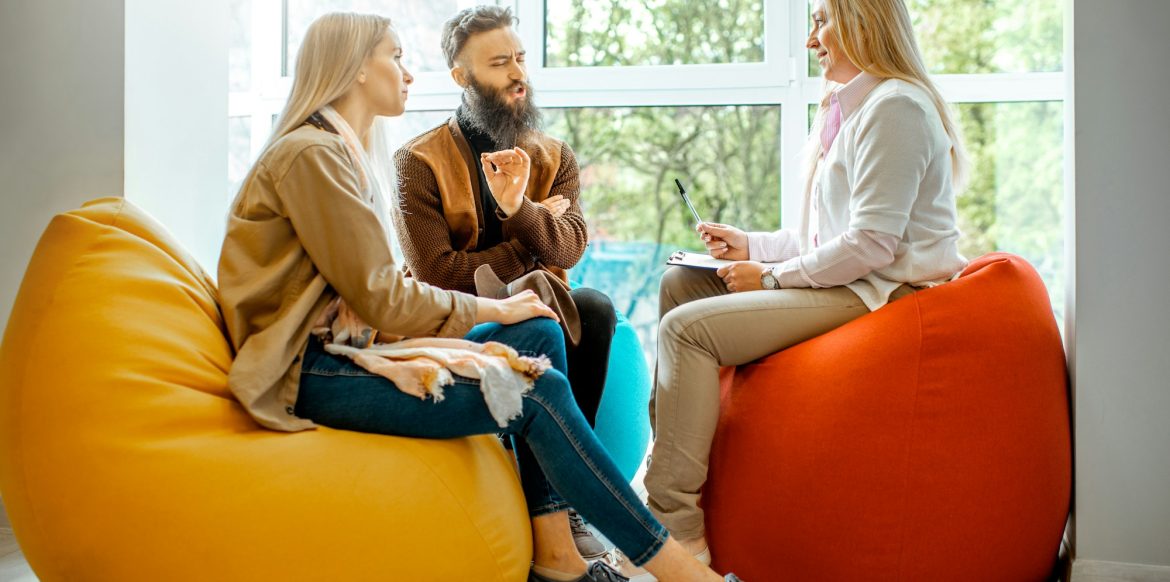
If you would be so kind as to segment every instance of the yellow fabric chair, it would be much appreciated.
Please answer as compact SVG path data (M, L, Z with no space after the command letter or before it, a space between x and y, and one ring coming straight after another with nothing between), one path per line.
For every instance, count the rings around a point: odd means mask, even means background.
M531 533L518 478L505 451L493 436L437 441L379 436L327 429L291 434L268 431L256 425L226 390L226 375L232 360L212 281L157 222L121 198L102 198L53 219L32 257L0 348L0 490L24 554L41 581L70 580L386 580L517 581L525 579L531 555Z

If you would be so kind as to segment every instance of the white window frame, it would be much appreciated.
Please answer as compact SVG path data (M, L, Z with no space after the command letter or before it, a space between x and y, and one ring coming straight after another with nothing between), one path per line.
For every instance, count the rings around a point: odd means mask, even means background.
M603 67L546 67L544 47L547 21L544 11L545 0L514 0L514 9L520 20L518 32L525 47L529 47L528 62L533 83L544 93L552 97L565 91L576 96L581 93L616 93L620 101L623 93L675 91L680 90L710 92L713 86L721 90L766 87L788 84L788 28L784 26L783 1L764 1L764 61L760 63ZM548 106L557 106L554 99Z
M528 51L528 70L542 108L594 107L772 105L781 107L781 183L781 227L798 227L801 186L799 153L808 135L807 107L820 101L824 90L821 78L807 75L807 5L805 0L764 0L765 17L764 32L765 54L764 63L611 67L544 67L545 21L544 0L495 0L502 5L511 5L519 20L517 32ZM281 0L252 0L252 91L229 94L229 116L251 116L251 153L255 157L272 129L272 116L279 114L291 86L291 79L280 76L284 19ZM932 77L950 103L1066 101L1065 72L962 75L936 75ZM418 72L406 111L452 110L459 105L461 91L446 72ZM460 0L461 6L483 2Z

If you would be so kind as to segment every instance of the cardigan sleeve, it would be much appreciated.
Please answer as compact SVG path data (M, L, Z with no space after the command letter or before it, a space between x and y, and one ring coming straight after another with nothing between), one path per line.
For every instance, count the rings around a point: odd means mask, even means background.
M780 262L788 260L800 254L799 241L797 233L790 229L782 229L774 232L747 232L749 256L749 260L761 262Z
M312 145L298 153L285 174L276 181L275 190L300 243L321 275L364 321L378 329L399 335L417 337L462 337L475 324L477 308L474 296L448 291L405 277L395 265L386 233L373 211L362 198L357 176L345 153L325 145Z
M823 288L848 284L893 262L899 239L889 234L872 231L851 230L828 241L810 253L792 258L773 268L781 288Z

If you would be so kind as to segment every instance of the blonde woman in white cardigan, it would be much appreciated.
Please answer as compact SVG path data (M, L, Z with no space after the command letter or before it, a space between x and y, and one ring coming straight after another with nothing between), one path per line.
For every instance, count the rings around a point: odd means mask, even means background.
M663 276L660 293L660 327L655 392L650 411L656 438L645 482L652 512L689 551L708 561L703 512L697 505L707 473L709 451L719 414L718 368L747 363L838 327L918 288L948 281L967 264L958 251L955 200L967 164L958 125L928 75L914 37L910 17L902 0L817 0L806 47L815 53L829 87L809 139L801 229L747 233L730 225L703 223L697 229L713 257L737 261L716 271L674 267Z

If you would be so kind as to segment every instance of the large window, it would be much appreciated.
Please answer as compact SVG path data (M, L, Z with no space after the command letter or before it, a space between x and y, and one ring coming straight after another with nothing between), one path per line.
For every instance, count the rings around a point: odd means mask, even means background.
M781 109L776 106L708 106L698 107L570 108L549 111L547 129L575 146L581 171L581 200L590 228L591 247L583 260L572 270L571 277L583 284L606 291L635 326L648 348L656 333L658 283L667 256L676 249L703 250L695 235L693 218L682 205L673 180L679 178L687 185L703 220L736 224L755 230L773 230L780 209L779 136Z
M570 275L579 281L607 292L640 332L648 357L652 357L657 321L657 282L664 254L676 248L699 248L672 186L676 177L687 183L703 218L761 230L798 226L802 184L799 155L824 86L803 45L808 34L808 0L497 0L515 9L537 100L545 110L546 131L570 143L581 167L582 199L591 234L590 250ZM957 111L972 158L972 183L959 199L963 253L972 258L994 249L1023 255L1041 272L1059 316L1065 293L1063 182L1064 149L1063 0L907 0L924 56L941 90ZM392 17L406 48L406 63L416 77L406 116L389 122L392 147L443 121L459 103L459 90L450 79L438 45L441 22L475 0L233 0L229 191L233 194L286 98L297 49L309 21L330 10L376 11Z
M446 19L470 3L454 0L287 0L286 24L283 39L283 72L289 76L295 71L295 58L309 24L321 14L336 11L347 11L382 14L393 19L403 44L410 52L411 72L444 72L448 69L440 47L441 26Z
M549 0L546 5L545 65L549 67L584 66L606 66L759 63L764 61L764 5L762 0L724 0L698 11L686 0L629 1L625 0Z

